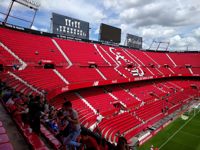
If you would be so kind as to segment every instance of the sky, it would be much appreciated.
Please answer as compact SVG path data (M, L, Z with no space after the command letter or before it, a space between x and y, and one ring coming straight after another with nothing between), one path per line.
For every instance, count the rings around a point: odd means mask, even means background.
M90 23L90 40L98 40L100 23L103 23L118 27L122 29L122 38L121 43L123 46L127 32L128 33L143 37L143 48L148 49L153 41L169 42L170 46L169 50L200 50L200 0L34 0L40 2L40 7L37 13L32 29L50 32L50 20L52 12L54 12L86 21ZM15 4L10 14L30 21L33 16L33 11L16 3ZM7 13L9 4L10 4L11 0L0 0L0 13ZM26 27L30 26L28 22L20 21L15 19L9 18L7 22ZM162 44L161 49L166 49L167 44ZM4 20L4 15L0 14L0 21ZM157 44L153 44L151 48L156 48Z

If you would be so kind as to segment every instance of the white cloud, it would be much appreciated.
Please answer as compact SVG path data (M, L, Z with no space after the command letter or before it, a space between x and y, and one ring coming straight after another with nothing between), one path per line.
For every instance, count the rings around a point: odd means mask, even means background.
M45 22L47 27L49 27L51 14L53 12L59 13L64 15L73 17L90 22L94 24L100 23L106 16L101 9L91 3L87 3L86 1L82 0L76 1L78 0L56 0L52 1L48 0L40 0L40 7L36 17L37 24L45 26ZM23 13L24 14L30 14L30 11L29 13L23 12L29 10L22 6L16 3L14 3L13 12L16 15ZM0 8L8 8L9 3L11 0L4 0L0 1ZM26 17L26 15L23 16Z
M103 4L105 8L111 10L109 9L114 9L118 11L119 11L130 8L135 7L139 7L139 6L151 3L153 0L103 0Z
M200 27L195 29L194 30L193 32L195 37L199 39L200 39Z
M48 32L48 29L46 28L39 28L33 25L31 28L32 30L36 30L44 32Z
M194 6L186 3L186 4L178 5L176 1L169 0L167 1L162 1L157 0L157 1L149 3L144 3L146 4L139 6L141 7L135 7L123 9L119 14L121 21L123 21L129 24L130 24L135 21L135 26L139 26L156 25L154 24L165 26L181 26L188 25L192 23L195 24L199 23L197 19L197 14L200 14L199 10L200 10L195 4Z
M105 13L101 10L103 9L96 7L98 6L93 5L93 1L91 2L83 0L58 0L49 2L49 0L41 0L40 3L41 3L40 10L41 13L45 14L38 17L35 22L39 23L41 27L42 26L45 26L45 23L50 29L50 21L51 13L54 12L64 15L72 17L89 22L90 24L90 29L91 27L90 33L92 33L92 35L91 36L94 41L93 34L95 34L94 30L95 31L98 27L96 26L99 25L101 21L107 17ZM48 16L47 14L48 12Z
M141 32L141 34L143 37L150 38L167 38L171 36L177 32L172 28L168 27L156 26L150 26L148 27L142 27L140 28Z
M65 15L68 15L91 22L95 22L99 23L102 19L106 18L106 16L101 9L90 3L85 2L87 1L81 0L58 0L49 2L49 0L41 0L41 10L46 10L50 12L54 12L61 13Z
M0 5L1 11L5 12L6 8L8 8L9 4L11 1L12 0L1 0L0 3Z
M174 50L200 50L200 45L198 41L198 40L193 37L182 37L179 35L175 35L174 37L170 38L170 43Z
M3 17L5 16L0 14L0 21L3 21L5 17Z
M144 41L145 49L149 46L154 39L158 41L171 41L171 47L174 48L185 49L187 45L191 48L198 48L199 46L197 38L200 39L200 29L195 29L192 34L191 32L195 26L200 26L199 20L200 12L200 0L186 0L182 1L178 0L170 0L166 1L160 0L126 0L123 1L119 0L104 0L103 3L106 9L113 12L119 16L115 18L115 23L118 23L118 26L122 28L122 39L124 39L125 33L131 33L143 37ZM109 20L113 20L112 18Z
M37 28L37 27L33 25L31 28L33 30L39 30L39 28Z

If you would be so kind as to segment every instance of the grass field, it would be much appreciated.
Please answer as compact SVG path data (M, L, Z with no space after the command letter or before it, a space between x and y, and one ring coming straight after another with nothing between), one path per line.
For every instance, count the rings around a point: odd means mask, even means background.
M160 150L200 150L200 112L197 112L197 109L196 111L196 115L192 115L195 113L191 112L188 119L189 120L184 120L181 118L179 118L169 125L163 130L161 131L155 136L139 148L139 150L150 150L151 145L154 145L154 147L158 147L159 149Z

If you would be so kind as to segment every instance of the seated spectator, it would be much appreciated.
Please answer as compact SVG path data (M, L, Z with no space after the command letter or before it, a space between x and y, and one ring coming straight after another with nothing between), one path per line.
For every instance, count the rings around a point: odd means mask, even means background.
M14 113L15 112L17 108L16 104L14 100L16 97L14 94L13 96L12 96L7 100L5 104L6 104L6 106L10 112L10 113Z
M19 119L20 119L21 122L22 120L22 125L26 127L28 127L29 121L29 114L28 116L29 111L28 104L26 103L22 104L21 105L19 104L18 103L18 108L16 112L15 111L15 115L20 115Z
M57 113L56 109L52 108L51 108L49 112L49 119L52 120L57 118Z
M63 139L67 137L68 136L70 132L70 128L69 123L67 120L67 119L64 115L62 111L59 111L57 114L58 125L59 133L58 132L57 137L63 141Z
M59 131L57 120L58 119L54 119L49 122L49 126L56 135Z
M84 132L81 132L81 141L82 145L81 148L83 149L84 147L84 150L100 150L100 148L98 144L97 143L97 142L93 137L89 136L87 132L86 131L82 131Z
M46 99L44 97L40 99L40 101L41 109L42 113L48 113L50 111L49 108L49 104L48 104Z
M20 105L24 104L24 102L21 98L21 97L17 95L19 94L14 93L8 100L6 103L6 106L9 110L11 114L15 114L18 109L19 109Z
M13 90L9 89L10 88L5 88L2 92L2 99L5 104L9 99L11 96L12 98L13 93Z
M48 125L49 121L49 113L43 113L41 116L41 122Z
M44 113L48 113L49 111L49 103L48 105L47 100L44 100Z
M41 108L43 111L41 113L41 121L46 124L49 128L51 128L52 131L56 133L54 134L58 134L59 131L58 126L57 112L53 107L49 108L51 109L47 111L46 112L44 108L45 106L44 102L42 106L41 104Z

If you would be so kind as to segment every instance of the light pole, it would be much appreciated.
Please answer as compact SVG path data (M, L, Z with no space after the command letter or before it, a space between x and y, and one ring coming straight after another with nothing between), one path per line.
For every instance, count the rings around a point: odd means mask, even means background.
M9 16L12 9L12 7L14 3L15 0L12 0L10 4L8 12L4 20L5 25L6 24Z

